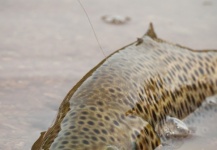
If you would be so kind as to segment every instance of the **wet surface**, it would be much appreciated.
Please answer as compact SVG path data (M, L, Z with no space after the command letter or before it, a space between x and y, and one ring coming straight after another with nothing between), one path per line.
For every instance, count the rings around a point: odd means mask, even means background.
M67 93L79 79L100 61L104 58L85 15L79 4L76 0L40 0L36 1L30 0L21 0L17 1L13 0L0 0L0 99L0 149L15 150L28 150L36 139L39 137L41 131L46 130L55 118L59 105ZM100 43L107 55L119 48L134 41L145 33L148 27L149 22L153 22L158 36L166 40L196 49L217 49L217 32L216 28L217 24L217 3L213 0L186 0L178 1L166 0L160 3L156 0L151 1L145 0L136 2L123 0L118 1L112 0L108 2L96 0L82 0L83 5L89 15ZM207 149L215 149L217 143L216 134L211 135L208 127L207 132L208 136L199 136L202 138L193 138L189 140L179 148L185 150L194 148ZM132 19L127 23L119 26L104 23L100 18L105 15L115 15L128 16ZM213 136L209 139L203 137ZM203 126L209 126L208 123Z
M211 150L214 150L217 144L217 133L216 129L217 109L217 105L212 103L207 102L206 100L203 105L193 113L187 117L181 122L189 128L190 132L191 131L188 136L182 138L178 137L178 138L166 141L164 141L168 144L164 146L160 146L155 150L170 150L177 149L181 150L188 149ZM216 100L216 97L212 97L212 100Z

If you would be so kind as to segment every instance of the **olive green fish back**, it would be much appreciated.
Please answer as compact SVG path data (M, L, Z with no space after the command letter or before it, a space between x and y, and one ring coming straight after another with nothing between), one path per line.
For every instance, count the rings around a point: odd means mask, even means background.
M82 78L68 94L60 106L57 118L54 124L47 132L42 134L38 141L33 145L32 150L46 150L50 149L55 150L65 149L86 150L94 149L95 150L105 150L114 149L126 150L130 149L143 150L151 150L155 148L160 144L160 140L154 130L155 125L165 118L167 115L182 119L188 115L201 105L202 101L207 97L217 93L217 51L211 50L203 50L205 51L194 50L166 42L157 37L151 25L147 33L135 42L118 50L106 58Z

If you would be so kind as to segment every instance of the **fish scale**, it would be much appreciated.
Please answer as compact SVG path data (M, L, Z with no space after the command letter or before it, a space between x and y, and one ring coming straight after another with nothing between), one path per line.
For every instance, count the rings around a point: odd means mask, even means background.
M154 127L167 116L171 116L182 119L190 114L201 105L205 98L217 94L217 51L213 50L194 50L175 44L167 42L158 38L155 33L151 23L150 28L144 36L136 41L118 50L106 58L83 77L69 92L61 104L59 110L56 120L52 126L45 132L42 132L40 137L33 145L32 150L92 150L153 150L161 143L159 138L155 132Z

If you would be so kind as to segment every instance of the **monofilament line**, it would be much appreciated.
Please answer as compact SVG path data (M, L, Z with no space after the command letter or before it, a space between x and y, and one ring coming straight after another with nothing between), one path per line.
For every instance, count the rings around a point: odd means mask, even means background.
M79 3L81 7L85 13L86 16L92 29L97 42L105 58L106 56L100 44L97 36L95 32L95 30L93 26L87 13L85 9L80 1L81 0L77 0Z

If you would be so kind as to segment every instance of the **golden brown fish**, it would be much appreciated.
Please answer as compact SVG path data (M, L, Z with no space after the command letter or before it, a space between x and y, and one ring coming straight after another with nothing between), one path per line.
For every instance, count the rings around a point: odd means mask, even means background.
M157 124L169 116L182 119L199 107L206 97L213 95L217 93L217 51L213 50L194 50L178 45L166 42L158 38L155 33L151 24L149 30L143 37L138 39L137 41L118 50L106 58L90 71L72 88L63 101L60 107L55 123L46 132L42 132L39 138L32 147L32 150L128 150L154 150L161 142L154 129Z

